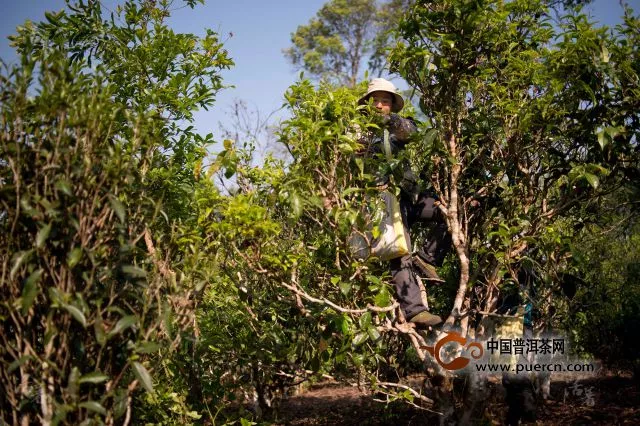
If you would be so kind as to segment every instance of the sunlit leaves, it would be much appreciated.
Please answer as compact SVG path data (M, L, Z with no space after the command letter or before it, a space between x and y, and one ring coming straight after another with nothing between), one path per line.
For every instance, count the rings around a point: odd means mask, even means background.
M81 309L74 305L66 303L62 303L62 308L66 310L75 320L81 324L83 328L86 328L87 324L86 318L84 314Z
M100 415L105 415L107 414L106 410L99 402L95 401L88 401L78 404L79 407L84 408L95 413L102 414Z
M36 236L36 245L37 249L42 247L49 236L50 232L51 232L52 224L49 223L42 227L38 232Z
M83 254L83 251L81 247L75 247L68 253L67 258L67 265L71 268L72 268L78 264L82 258Z

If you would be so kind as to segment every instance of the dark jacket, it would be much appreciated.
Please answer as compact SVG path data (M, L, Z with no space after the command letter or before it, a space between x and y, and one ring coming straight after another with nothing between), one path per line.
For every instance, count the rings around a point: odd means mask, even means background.
M389 132L389 139L392 155L396 155L399 151L403 150L413 134L417 133L417 126L415 122L412 118L405 118L395 114L390 114L384 121L385 127ZM365 147L364 153L368 156L379 156L385 162L383 143L383 129L375 132L371 132L362 138L361 142ZM402 166L401 175L396 181L403 190L408 194L412 194L417 193L417 180L407 161ZM389 176L375 172L377 185L386 185L389 181Z

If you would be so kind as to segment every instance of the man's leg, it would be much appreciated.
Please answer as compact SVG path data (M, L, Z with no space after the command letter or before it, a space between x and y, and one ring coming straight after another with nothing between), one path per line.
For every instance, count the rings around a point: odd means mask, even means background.
M390 260L390 270L397 297L401 308L405 314L406 318L409 319L421 312L427 309L422 302L420 290L412 270L412 265L411 256L407 255L400 258Z
M419 286L412 270L412 260L410 254L401 258L392 259L390 262L390 268L392 279L396 292L396 296L405 315L408 321L427 326L432 326L442 322L441 318L428 312L426 307L422 302Z
M442 266L445 258L451 248L452 243L451 236L445 223L436 223L431 229L421 249L418 253L427 263L438 267Z
M443 215L441 211L436 204L437 200L426 193L422 193L419 197L417 201L408 212L408 218L410 222L423 222L432 223L431 228L422 247L418 252L419 260L415 263L429 279L440 280L435 271L435 267L440 267L451 248L451 237Z
M391 260L390 267L392 278L396 291L397 298L406 317L409 321L419 325L432 326L442 322L441 318L428 312L427 307L423 304L420 289L413 268L415 264L413 256L409 254L401 258ZM407 235L415 220L413 204L411 195L402 192L399 200L402 219ZM410 247L412 243L408 240Z
M410 254L390 261L390 269L398 300L408 321L421 325L430 326L438 324L442 321L440 317L429 313L422 301L421 292L412 268L415 264ZM403 193L400 197L400 207L403 224L408 234L410 229L414 222L415 218L412 209L411 197ZM408 241L410 247L412 241Z

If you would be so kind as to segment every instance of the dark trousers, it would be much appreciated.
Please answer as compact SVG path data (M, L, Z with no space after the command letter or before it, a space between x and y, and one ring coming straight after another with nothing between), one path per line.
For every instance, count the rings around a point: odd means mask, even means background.
M432 223L431 229L424 243L417 253L427 262L435 266L441 266L444 259L451 247L451 238L442 213L434 204L437 200L425 192L420 194L415 202L413 196L402 192L399 200L403 223L408 232L415 223ZM412 269L411 255L390 260L390 270L398 301L408 319L427 309L422 302L419 286Z

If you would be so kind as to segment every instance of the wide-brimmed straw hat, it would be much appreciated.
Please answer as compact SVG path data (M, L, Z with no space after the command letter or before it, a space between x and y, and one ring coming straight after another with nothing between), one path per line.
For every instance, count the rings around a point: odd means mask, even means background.
M383 78L375 78L369 82L367 93L359 99L358 103L362 105L367 103L370 96L373 92L380 91L384 91L390 93L393 97L393 103L391 109L392 112L399 112L403 108L404 104L404 99L395 91L397 90L393 83Z

